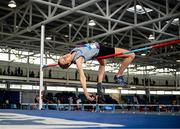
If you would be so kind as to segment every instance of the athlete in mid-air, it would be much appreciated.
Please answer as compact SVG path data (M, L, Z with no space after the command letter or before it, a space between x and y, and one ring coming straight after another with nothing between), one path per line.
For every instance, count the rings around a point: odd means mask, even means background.
M82 64L87 61L90 60L97 59L100 65L99 64L98 79L98 85L101 85L103 80L103 78L105 71L106 60L104 59L98 59L98 57L106 56L107 55L121 53L128 52L128 50L121 48L113 48L104 46L97 42L92 42L94 43L88 43L76 48L72 49L70 53L66 54L63 56L59 58L58 63L61 68L66 69L73 63L77 65L78 73L79 71L80 81L85 95L88 100L93 101L94 99L94 98L87 90L86 77L84 73ZM118 57L124 58L123 59L123 60L116 75L114 77L115 82L119 84L121 86L127 86L127 83L124 81L123 74L125 70L128 66L133 60L135 58L135 54L133 53L129 53L131 54L125 54Z

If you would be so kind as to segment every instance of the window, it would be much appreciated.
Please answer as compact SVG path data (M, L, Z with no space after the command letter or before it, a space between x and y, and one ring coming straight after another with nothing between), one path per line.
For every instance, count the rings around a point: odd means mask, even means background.
M6 88L7 87L6 84L0 84L0 88Z
M93 88L87 88L87 91L92 93L96 93L97 91L97 89ZM83 92L84 91L83 88L78 88L78 92Z
M1 56L0 60L6 61L10 61L8 59L8 54L6 53L0 53L0 58Z
M138 94L145 95L146 94L144 90L137 90L136 93Z
M164 95L164 91L157 91L157 95Z
M11 87L9 88L14 89L21 89L21 85L19 84L15 84L17 85L13 84L9 86Z
M30 90L32 90L32 85L22 85L21 89Z
M119 93L119 90L111 89L105 89L105 93Z

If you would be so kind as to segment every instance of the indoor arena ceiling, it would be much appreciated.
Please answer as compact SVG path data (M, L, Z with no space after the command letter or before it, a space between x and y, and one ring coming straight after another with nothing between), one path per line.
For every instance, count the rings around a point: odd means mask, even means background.
M4 48L12 48L29 51L37 53L40 49L41 25L44 24L46 29L45 30L46 37L50 36L52 40L45 40L45 53L64 54L72 47L79 43L91 40L95 40L109 46L120 47L126 48L131 50L148 46L155 44L178 39L180 35L180 24L179 20L180 16L180 0L15 0L17 7L12 9L8 7L9 0L0 0L0 46ZM155 49L137 53L137 55L134 63L144 65L152 65L158 68L174 68L179 70L180 63L178 61L180 58L180 45L176 44L176 45ZM94 20L96 24L95 26L88 26L90 20ZM141 56L144 52L147 56Z

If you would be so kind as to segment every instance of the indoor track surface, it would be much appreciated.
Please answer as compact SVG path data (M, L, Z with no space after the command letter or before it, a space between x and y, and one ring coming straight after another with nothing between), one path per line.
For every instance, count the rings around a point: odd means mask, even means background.
M87 128L91 129L118 128L168 128L176 128L180 129L180 115L170 115L172 114L167 115L163 114L159 115L142 114L118 113L104 113L73 111L62 111L44 110L40 111L36 110L0 110L0 129L50 129L69 128L67 129L74 128L78 128L83 129Z

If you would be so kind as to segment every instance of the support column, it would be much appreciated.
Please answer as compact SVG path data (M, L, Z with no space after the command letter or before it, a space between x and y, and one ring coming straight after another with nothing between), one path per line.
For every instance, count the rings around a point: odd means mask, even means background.
M11 62L11 49L9 47L8 52L8 61Z
M179 17L179 25L178 26L179 36L180 38L180 15Z
M69 43L72 43L72 38L71 40L72 36L71 38L72 34L71 33L72 29L72 25L73 24L69 23Z
M43 64L44 50L44 44L45 30L45 26L43 25L41 25L41 39L40 54L40 81L39 96L39 110L41 110L43 106L42 107L43 101L44 100L42 100L44 88L43 83Z
M30 57L28 55L27 62L27 71L26 76L27 74L27 82L29 82L29 75L30 71L29 64L29 59Z
M137 7L136 9L137 2L138 1L134 0L134 12L135 10L134 15L134 24L137 24Z
M177 77L177 71L175 71L175 86L177 91L178 87L177 82L178 82Z
M87 30L86 37L87 35L87 40L89 40L89 39L90 31L89 33L90 29L90 28L88 24L89 24L89 17L87 17Z
M130 83L129 80L129 68L127 68L127 83L129 84Z
M75 93L77 97L79 96L78 87L76 87L76 89Z

